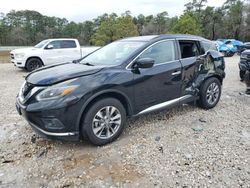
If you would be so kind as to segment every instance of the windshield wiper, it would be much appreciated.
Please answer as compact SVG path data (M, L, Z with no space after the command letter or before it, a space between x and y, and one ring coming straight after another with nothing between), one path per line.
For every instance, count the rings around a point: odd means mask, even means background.
M84 63L81 64L89 66L94 66L94 65L88 62Z

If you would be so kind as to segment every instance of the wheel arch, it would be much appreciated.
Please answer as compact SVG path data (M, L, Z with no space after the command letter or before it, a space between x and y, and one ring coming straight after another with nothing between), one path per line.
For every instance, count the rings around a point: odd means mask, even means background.
M42 59L38 56L32 56L28 57L25 63L25 68L26 66L28 61L33 58L39 59L42 63L43 67L44 65L44 63Z
M199 75L201 76L197 78L195 82L197 84L195 84L197 89L200 89L202 85L203 84L210 78L214 77L218 79L220 81L221 85L223 85L223 81L224 77L222 75L216 74L210 74L208 75Z
M219 75L215 74L211 75L210 75L204 78L203 83L202 81L201 85L207 80L210 78L214 78L213 77L218 79L220 82L222 86L223 84L223 77Z
M77 124L80 130L82 120L83 120L85 112L96 102L104 98L114 98L120 101L123 106L124 106L126 113L127 116L131 116L133 114L133 110L132 103L128 97L126 95L119 91L115 90L109 90L105 91L99 92L95 94L86 101L83 106L78 116Z

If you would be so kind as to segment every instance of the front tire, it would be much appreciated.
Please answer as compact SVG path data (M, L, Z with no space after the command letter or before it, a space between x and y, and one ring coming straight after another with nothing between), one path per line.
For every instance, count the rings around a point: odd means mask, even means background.
M30 72L36 69L41 67L43 64L41 60L37 58L31 58L26 62L26 66L25 67L28 72Z
M119 137L123 130L125 126L126 120L126 112L123 106L120 101L114 98L104 98L94 103L87 111L82 123L82 127L81 131L83 138L88 140L88 141L94 145L98 145L99 146L107 144L115 140Z
M221 84L219 80L217 78L213 77L208 79L202 84L200 91L200 96L199 103L202 108L206 109L210 109L216 106L220 98L221 94Z

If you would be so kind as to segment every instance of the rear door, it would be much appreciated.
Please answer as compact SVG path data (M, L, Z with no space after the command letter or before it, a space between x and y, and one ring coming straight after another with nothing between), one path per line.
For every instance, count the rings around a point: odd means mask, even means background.
M134 81L136 82L135 87L135 103L138 108L138 112L152 106L158 104L175 99L180 97L181 81L181 62L177 59L176 40L165 40L163 41L157 42L144 51L137 59L144 58L151 58L155 60L155 64L152 68L144 69L140 69L138 73L134 73Z
M195 80L198 76L199 70L204 63L205 61L205 57L200 54L202 54L199 41L191 40L180 40L178 41L179 45L180 55L182 67L182 86L181 93L182 96L187 95L194 95L196 91L194 85L193 85Z
M78 47L75 40L62 40L61 43L61 48L63 52L63 62L70 62L74 60L80 59L81 57L81 50L79 45Z

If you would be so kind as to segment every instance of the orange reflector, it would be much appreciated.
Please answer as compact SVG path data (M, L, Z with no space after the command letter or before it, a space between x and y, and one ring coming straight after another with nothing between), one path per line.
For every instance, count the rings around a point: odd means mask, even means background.
M65 90L64 90L62 94L60 95L63 96L64 96L69 94L76 88L69 88Z

